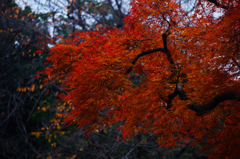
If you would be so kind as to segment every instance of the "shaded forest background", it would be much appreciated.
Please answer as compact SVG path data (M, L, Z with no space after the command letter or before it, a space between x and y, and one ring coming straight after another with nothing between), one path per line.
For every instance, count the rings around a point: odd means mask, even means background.
M126 2L121 0L107 0L103 1L85 0L79 0L72 3L69 1L58 1L45 0L47 2L35 1L42 9L48 8L49 12L45 13L35 13L26 1L24 8L20 8L13 0L0 0L0 66L0 134L0 158L5 159L52 158L135 158L207 158L204 154L200 155L197 153L201 146L197 147L191 147L187 144L178 145L176 148L168 149L164 147L160 149L155 136L150 133L146 134L137 134L133 136L125 141L121 141L121 129L116 129L119 125L117 124L110 127L104 127L100 126L93 132L89 136L85 136L82 129L72 126L66 127L62 121L63 117L58 113L68 112L68 103L58 102L58 94L66 91L59 87L57 82L43 85L43 77L38 73L43 70L44 60L48 55L48 48L51 47L51 39L53 35L57 35L61 36L65 39L72 38L75 31L83 31L96 30L100 26L116 27L120 29L124 26L123 19L128 14L128 10ZM139 82L138 77L132 76L132 81L137 84ZM35 52L40 48L44 51L42 55ZM53 40L58 42L62 39L54 36Z

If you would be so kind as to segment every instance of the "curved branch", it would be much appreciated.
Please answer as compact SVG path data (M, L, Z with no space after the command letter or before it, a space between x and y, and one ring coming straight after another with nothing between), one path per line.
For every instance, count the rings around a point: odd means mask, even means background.
M218 7L220 7L224 9L228 9L228 6L222 5L218 2L216 1L218 0L206 0L214 4Z
M156 49L152 49L141 53L137 55L137 56L132 62L133 65L135 65L138 59L143 56L157 52L160 52L158 51L165 53L165 52L164 48L154 48ZM132 66L126 70L126 72L127 74L131 72L133 68L133 66Z
M222 102L229 100L233 100L240 101L240 94L235 91L228 91L216 96L212 99L212 101L205 105L202 105L202 106L195 103L188 105L188 108L197 113L197 116L201 116L205 114L206 112L211 110L215 108ZM186 100L190 100L187 96L184 90L183 89L183 82L179 82L174 92L173 93L168 95L167 107L165 108L167 109L171 108L172 104L171 104L174 97L179 96L181 100L186 101Z
M158 51L165 53L167 57L170 64L175 64L173 60L172 56L169 51L167 47L167 36L168 28L162 35L163 40L164 48L157 48L146 51L139 54L137 56L132 62L133 65L135 65L138 59L143 56L157 52L160 52ZM127 74L131 72L133 68L133 66L132 66L126 70L126 72Z
M163 20L167 22L168 23L168 27L164 32L162 35L163 42L163 46L165 47L161 48L157 48L146 51L139 54L137 56L132 62L133 65L135 65L138 59L143 56L156 52L160 51L166 54L168 59L169 63L173 65L174 64L175 64L173 60L172 55L171 56L169 49L168 51L167 42L167 36L169 32L169 30L171 26L169 22L164 16L163 14L162 16ZM130 73L133 68L133 66L132 66L126 70L127 75L129 73Z
M218 106L221 102L229 100L233 100L240 101L240 96L237 92L233 91L228 91L216 96L216 98L215 96L211 102L207 104L202 106L195 104L189 105L189 109L190 109L196 112L198 116L200 116L206 113L206 112L211 110Z

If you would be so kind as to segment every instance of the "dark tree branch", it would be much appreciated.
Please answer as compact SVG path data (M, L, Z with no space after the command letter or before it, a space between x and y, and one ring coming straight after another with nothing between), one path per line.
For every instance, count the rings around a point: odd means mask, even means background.
M165 51L166 50L168 50L167 45L167 29L162 35L163 43Z
M218 95L212 99L212 101L205 105L202 105L202 106L195 103L189 105L188 108L192 110L197 113L197 116L201 116L205 114L206 112L211 110L217 107L221 102L229 100L233 100L240 101L240 96L237 92L233 91L227 91L229 92L225 92L219 95ZM190 100L187 96L184 90L183 89L183 82L179 82L174 92L168 95L167 108L165 109L167 109L171 108L172 104L172 101L174 97L179 96L181 100L186 101L186 100Z
M195 103L188 105L188 108L197 113L197 116L201 116L205 114L206 112L210 111L215 108L222 102L229 100L233 100L240 101L240 94L235 91L228 91L216 96L212 99L212 101L205 105L199 105ZM178 95L182 101L190 100L187 96L184 90L183 89L184 83L187 81L184 79L180 80L182 81L178 80L176 82L176 87L174 92L168 95L168 99L166 102L167 104L166 109L170 109L172 106L172 100ZM185 76L184 78L186 78Z
M207 104L202 106L195 104L189 105L189 109L190 109L196 112L198 116L200 116L206 113L206 112L211 110L218 106L221 102L229 100L233 100L240 101L240 96L237 92L233 91L228 91L216 96L216 98L215 96L211 102Z
M143 56L153 53L160 51L160 52L164 52L165 54L165 52L164 48L154 48L156 49L152 49L141 53L137 55L137 56L132 62L133 65L135 65L138 59ZM126 72L127 74L131 72L133 68L133 66L129 67L131 68L128 68Z
M228 9L228 6L222 5L218 2L216 1L218 0L206 0L214 4L218 7L220 7L224 9Z
M168 99L166 103L167 103L167 105L166 109L170 109L172 106L172 102L173 98L177 96L178 94L177 90L175 89L176 90L172 93L168 95Z
M166 29L162 35L164 47L165 50L168 50L167 43L167 34L171 26L169 22L162 13L162 16L163 20L167 22L168 24L168 28Z
M121 17L120 13L117 12L114 8L111 0L107 0L108 3L110 8L113 10L116 15L116 16Z
M172 56L169 51L167 47L167 36L168 28L163 34L162 36L163 40L164 48L157 48L146 51L139 54L137 56L132 62L133 65L135 65L138 59L141 57L152 53L159 52L159 51L165 53L168 59L169 63L173 65L174 64L175 64L173 60ZM131 68L128 68L126 72L127 74L131 72L133 68L133 66L129 67Z
M189 100L189 99L186 94L184 90L183 89L183 82L178 82L176 91L177 91L178 96L179 94L180 99L184 101Z
M169 50L168 51L167 42L167 36L169 32L169 30L171 26L169 22L164 16L163 14L162 16L163 20L167 22L168 23L168 27L167 28L162 35L163 43L164 47L162 48L157 48L146 51L139 54L137 56L132 62L133 65L135 65L138 59L143 56L156 52L160 51L166 54L167 57L170 64L174 65L175 64L173 60L172 56ZM133 66L130 66L132 67L128 68L126 72L127 74L130 73L133 68ZM175 74L176 71L174 69L173 73L174 72L173 74Z

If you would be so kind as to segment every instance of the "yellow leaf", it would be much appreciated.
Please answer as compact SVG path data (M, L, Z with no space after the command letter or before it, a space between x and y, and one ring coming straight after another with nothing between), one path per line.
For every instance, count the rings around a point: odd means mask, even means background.
M31 88L32 93L33 92L35 88L35 84L33 84Z
M104 128L104 133L107 134L107 130L105 129Z
M41 110L45 112L46 111L47 111L45 107L44 106Z
M38 138L40 136L41 132L31 132L31 135L33 135L37 137Z
M56 143L52 143L51 145L52 147L56 147Z
M99 130L97 129L94 130L96 131L94 132L99 133Z
M57 129L60 130L61 128L58 123L57 125Z
M58 113L56 113L57 118L58 117L62 117L62 114Z

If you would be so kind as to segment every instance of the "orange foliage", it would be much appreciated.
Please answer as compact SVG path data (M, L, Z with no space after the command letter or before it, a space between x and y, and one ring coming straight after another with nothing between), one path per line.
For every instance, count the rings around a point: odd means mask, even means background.
M140 132L144 133L151 132L158 136L158 141L164 146L172 147L178 145L180 141L188 142L192 145L202 145L202 150L212 158L238 158L240 146L240 112L239 102L240 90L238 79L240 68L239 61L240 23L240 0L217 1L213 0L198 1L192 12L188 12L175 0L136 0L131 2L132 9L129 16L125 17L125 26L123 30L111 29L102 27L96 31L82 32L76 32L73 39L65 40L64 44L56 44L50 50L50 56L47 60L51 65L44 70L49 78L45 81L52 81L61 83L62 88L68 90L68 94L60 94L61 100L68 102L72 108L64 122L70 124L76 124L82 128L88 127L87 132L91 132L100 124L105 126L113 123L122 122L123 136L125 137ZM130 79L133 74L140 76L141 85L135 86ZM218 11L218 15L213 16Z

